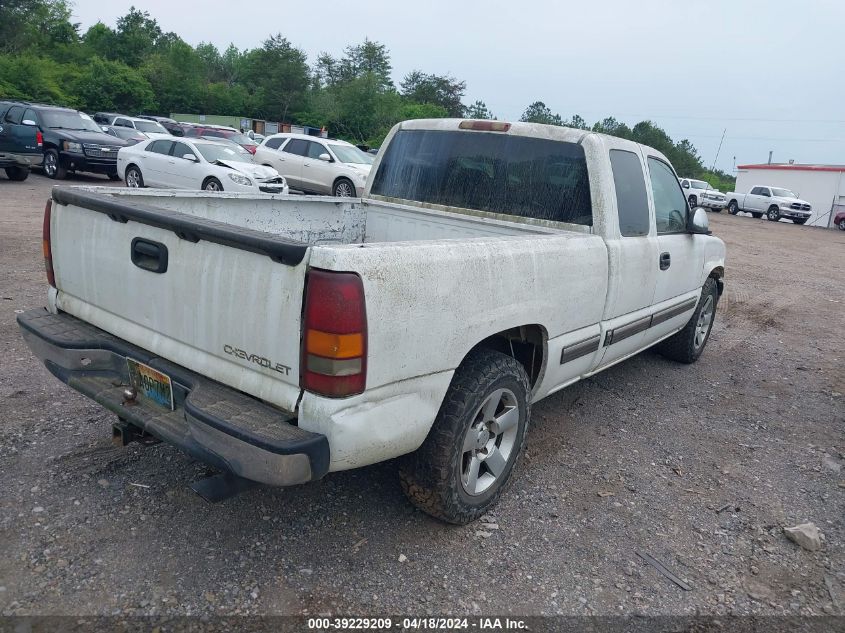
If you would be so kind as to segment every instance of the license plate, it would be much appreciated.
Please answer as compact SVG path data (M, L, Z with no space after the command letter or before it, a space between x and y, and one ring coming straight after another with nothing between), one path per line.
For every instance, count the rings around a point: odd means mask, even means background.
M130 358L126 358L131 385L136 389L138 393L158 404L171 410L174 409L172 384L170 377L147 365Z

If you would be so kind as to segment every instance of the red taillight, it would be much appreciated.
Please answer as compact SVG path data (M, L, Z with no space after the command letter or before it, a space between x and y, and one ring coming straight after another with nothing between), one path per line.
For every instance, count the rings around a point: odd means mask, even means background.
M332 272L313 269L308 273L305 297L301 367L301 384L303 389L329 397L345 397L364 392L366 384L367 326L363 285L360 277L353 273Z
M53 266L51 246L51 214L52 200L48 200L45 206L43 221L42 236L42 247L47 278L49 285L54 287L56 286Z
M36 136L37 144L39 147L43 146L43 135L41 131L40 130L36 132Z
M257 149L257 146L253 145L247 145L249 146L245 146L246 150L250 152L251 154L255 154Z

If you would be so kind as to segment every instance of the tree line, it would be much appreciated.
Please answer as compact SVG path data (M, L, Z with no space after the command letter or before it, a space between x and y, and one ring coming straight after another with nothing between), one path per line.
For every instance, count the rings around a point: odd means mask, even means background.
M466 83L453 77L414 70L394 84L390 53L384 45L370 40L347 46L339 56L324 51L312 64L305 53L280 34L269 36L259 47L240 50L232 44L222 51L207 41L192 47L176 33L163 31L154 16L133 7L111 27L99 22L83 32L72 21L67 0L4 0L0 5L0 97L42 101L74 107L86 111L114 111L124 113L200 113L239 116L328 128L333 136L377 147L394 123L407 119L453 117L492 119L496 117L482 100L465 105ZM727 173L707 171L689 140L674 142L665 131L646 120L630 128L610 117L589 126L578 114L566 121L538 100L527 107L520 120L590 129L627 138L653 146L668 156L681 175L703 178L718 187L732 186L733 180Z

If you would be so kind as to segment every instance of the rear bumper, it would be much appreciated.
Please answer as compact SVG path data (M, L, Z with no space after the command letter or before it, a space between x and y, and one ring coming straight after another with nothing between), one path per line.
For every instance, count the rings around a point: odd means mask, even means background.
M304 430L295 425L296 417L269 406L256 399L169 362L67 314L54 315L41 308L18 314L17 320L25 340L34 353L57 378L139 428L181 449L198 460L245 478L273 486L290 486L321 478L328 472L330 460L329 444L325 435ZM170 411L140 397L131 405L124 401L123 392L128 385L127 356L142 362L170 376L173 384L175 410Z

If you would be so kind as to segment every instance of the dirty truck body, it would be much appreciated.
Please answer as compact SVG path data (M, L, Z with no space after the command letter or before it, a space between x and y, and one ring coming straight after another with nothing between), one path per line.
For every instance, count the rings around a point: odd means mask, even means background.
M440 120L399 123L388 136L361 199L70 187L56 188L45 215L45 254L50 284L46 308L27 311L18 320L27 343L55 376L115 412L125 425L177 445L195 457L245 478L276 486L292 485L400 456L403 488L419 507L450 522L467 523L494 502L518 458L534 402L660 342L669 355L690 363L700 354L710 330L723 275L724 245L694 224L677 178L665 157L653 149L603 135L543 125Z

